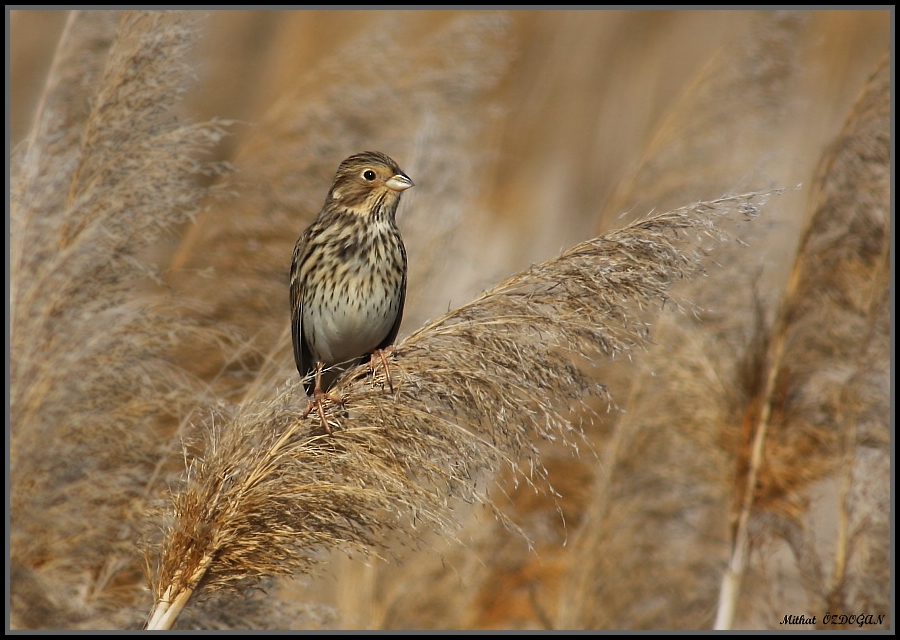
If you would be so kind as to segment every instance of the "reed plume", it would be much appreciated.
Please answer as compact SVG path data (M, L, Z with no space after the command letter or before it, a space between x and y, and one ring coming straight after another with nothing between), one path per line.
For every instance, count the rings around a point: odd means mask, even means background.
M120 579L137 569L133 540L149 485L167 442L154 428L165 417L180 418L202 398L202 388L166 364L165 353L181 338L200 335L167 298L135 295L153 271L139 259L140 250L200 210L209 191L197 184L197 177L219 169L197 158L225 134L220 123L182 125L170 117L191 71L183 60L191 40L193 17L177 12L75 12L70 12L32 131L14 159L11 196L10 261L10 559L15 586L44 584L47 588L22 588L36 597L16 608L17 626L68 626L110 612L108 598Z
M655 216L577 246L498 285L484 295L418 330L397 344L393 395L355 369L342 377L332 390L344 400L329 416L332 434L323 433L314 416L305 416L305 394L299 379L281 387L273 399L242 404L233 417L214 420L207 430L183 490L177 492L162 541L155 590L158 600L148 628L169 628L192 595L202 590L242 589L269 575L311 570L319 547L344 546L368 552L386 548L388 531L412 542L423 527L453 531L453 499L492 505L490 494L478 484L507 466L522 480L546 490L546 476L536 443L547 439L578 449L578 430L569 422L573 411L588 395L604 395L605 389L587 374L597 356L614 357L644 344L648 338L648 309L669 301L671 283L696 274L709 244L723 240L714 220L726 214L753 216L768 194L749 194L695 205Z

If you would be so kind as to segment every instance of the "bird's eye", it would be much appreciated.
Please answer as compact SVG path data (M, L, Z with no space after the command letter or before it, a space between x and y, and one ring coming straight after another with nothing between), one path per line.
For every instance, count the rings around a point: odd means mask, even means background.
M369 169L370 170L365 170L363 174L362 174L364 179L368 181L372 181L376 178L376 174L373 170Z

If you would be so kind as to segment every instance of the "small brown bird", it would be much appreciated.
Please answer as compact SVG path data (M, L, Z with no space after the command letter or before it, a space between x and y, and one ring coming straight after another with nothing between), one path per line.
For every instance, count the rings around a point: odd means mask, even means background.
M290 303L294 356L298 372L305 378L314 373L314 378L305 382L306 393L314 397L309 410L316 406L324 426L328 427L321 404L328 389L341 372L370 358L380 357L390 384L384 350L391 346L398 333L404 306L407 280L407 254L394 218L402 192L415 184L390 157L378 152L365 152L349 157L340 164L321 211L296 242L290 270Z

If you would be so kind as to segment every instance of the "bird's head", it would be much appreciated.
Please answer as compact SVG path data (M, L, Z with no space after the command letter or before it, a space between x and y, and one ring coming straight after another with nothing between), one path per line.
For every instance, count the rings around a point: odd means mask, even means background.
M384 154L377 152L366 152L350 156L340 164L327 199L326 207L331 206L362 215L373 214L380 211L395 211L402 192L414 185L413 181L403 172L394 160Z

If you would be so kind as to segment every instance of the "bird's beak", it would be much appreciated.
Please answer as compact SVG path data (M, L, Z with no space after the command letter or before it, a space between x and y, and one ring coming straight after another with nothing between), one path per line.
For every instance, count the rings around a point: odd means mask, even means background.
M414 186L413 181L407 176L401 173L397 173L385 182L386 186L394 191L401 192L409 188Z

